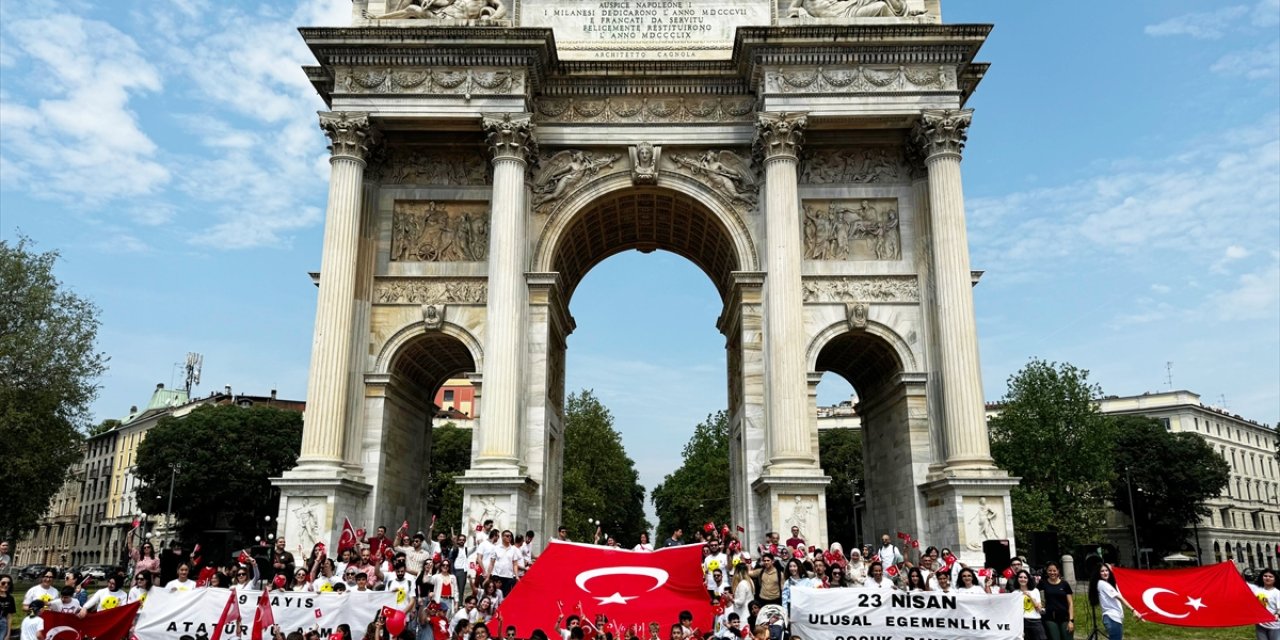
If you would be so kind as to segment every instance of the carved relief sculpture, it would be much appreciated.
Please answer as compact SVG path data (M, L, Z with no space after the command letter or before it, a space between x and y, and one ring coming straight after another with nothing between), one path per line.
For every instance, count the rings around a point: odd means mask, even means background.
M905 181L908 177L904 156L904 150L898 147L876 147L828 149L814 149L806 153L800 176L800 182L806 184L863 184Z
M764 85L769 92L794 94L833 93L876 93L910 91L958 91L958 81L955 67L946 65L912 65L880 66L856 65L852 66L789 68L766 71Z
M678 170L701 180L728 200L738 206L754 206L758 198L756 176L748 160L731 151L725 150L718 151L710 150L697 154L676 154L671 156L671 161Z
M896 302L911 303L918 302L920 293L916 276L846 276L833 278L813 279L806 278L802 283L803 298L805 303L838 302L850 303L865 302Z
M468 21L497 20L506 16L508 7L500 0L391 0L388 4L388 13L373 17L377 19L427 19Z
M850 325L852 329L865 329L867 325L869 316L869 304L860 302L847 304L847 312Z
M533 178L533 206L538 207L546 203L560 198L566 194L569 189L598 174L601 169L612 166L620 156L616 154L598 154L575 150L566 150L555 154L541 163Z
M834 200L825 203L805 202L804 207L804 234L806 260L901 260L901 246L897 203L895 199L863 200L857 202Z
M966 499L965 517L969 535L966 546L971 550L981 550L983 540L1001 539L1005 538L1003 522L999 514L988 502L988 497L978 497L975 504L970 501L973 499Z
M786 16L793 18L849 18L872 17L908 17L927 13L923 3L910 0L792 0Z
M485 304L487 296L487 284L482 280L431 280L394 278L396 279L379 279L375 284L373 299L377 304L440 304L442 313L444 303L467 304Z
M629 148L629 153L632 164L632 178L633 184L656 184L658 176L658 163L661 153L661 146L655 146L647 142L643 142Z
M531 123L531 114L519 114L504 113L500 114L482 114L482 127L486 134L486 141L493 159L514 158L527 162L536 152L536 142L534 138L535 125Z
M483 203L447 203L411 201L397 201L393 212L391 261L484 261L487 257L489 228L487 206Z
M486 70L466 68L438 68L434 69L412 68L397 70L386 68L357 68L338 68L336 86L345 88L347 93L362 94L424 94L461 95L469 101L473 94L488 95L521 94L524 89L525 72L521 70Z
M666 123L750 121L755 111L756 99L750 96L704 97L658 96L641 98L614 97L608 98L565 98L543 97L538 100L536 109L541 120L557 122L661 122Z
M444 321L444 313L445 305L441 304L423 304L422 309L424 326L426 330L431 331L439 330L442 326Z
M413 147L394 147L389 150L383 177L384 184L459 185L486 185L492 182L488 162L481 150L425 149Z

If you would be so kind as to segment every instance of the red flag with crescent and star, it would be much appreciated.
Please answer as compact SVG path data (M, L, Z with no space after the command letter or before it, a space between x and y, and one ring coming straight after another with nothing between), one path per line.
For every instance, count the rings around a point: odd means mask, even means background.
M86 614L84 618L79 618L76 614L45 611L41 614L44 624L46 640L81 640L92 638L99 640L123 640L128 637L142 602L135 602Z
M1177 626L1194 627L1230 627L1274 621L1274 617L1257 600L1246 582L1232 562L1228 561L1209 566L1160 570L1113 569L1119 591L1138 617L1145 621Z
M344 517L343 526L337 546L337 551L339 558L345 549L355 549L359 538L354 528L348 518Z
M581 615L588 621L600 613L624 627L636 624L645 625L654 620L673 620L673 614L687 609L694 615L693 627L712 628L712 613L701 568L702 545L685 545L648 552L642 552L553 540L500 605L499 612L507 626L516 626L517 637L528 637L534 629L541 629L554 639L558 608L547 603L564 602L567 608L581 604Z

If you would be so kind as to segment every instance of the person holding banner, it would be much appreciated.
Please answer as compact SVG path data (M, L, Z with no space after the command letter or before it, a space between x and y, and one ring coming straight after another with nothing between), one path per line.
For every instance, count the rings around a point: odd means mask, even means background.
M125 604L129 604L135 602L144 601L148 592L152 586L152 573L145 571L135 573L133 584L130 589L126 598Z
M787 578L783 585L782 598L782 606L789 611L792 587L818 587L817 581L812 578L808 577L804 567L799 559L793 558L787 562Z
M884 566L880 561L873 561L869 568L868 578L864 582L862 586L866 588L885 590L896 590L893 580L885 575Z
M958 578L956 591L963 593L970 593L985 594L989 591L978 583L978 579L975 572L970 567L965 567L960 570Z
M78 612L78 616L83 619L89 611L108 610L126 603L127 594L120 589L120 577L114 573L107 576L105 586L94 594Z

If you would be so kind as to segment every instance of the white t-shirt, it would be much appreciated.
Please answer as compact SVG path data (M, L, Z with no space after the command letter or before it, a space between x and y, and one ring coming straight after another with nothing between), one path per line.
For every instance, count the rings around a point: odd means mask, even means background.
M654 550L652 545L648 543L639 543L633 547L633 551L652 551Z
M93 611L108 610L126 604L127 593L120 591L110 591L106 589L100 589L92 595L83 607Z
M452 569L456 571L464 571L469 568L469 564L474 555L475 548L469 550L463 547L456 556Z
M1105 581L1099 580L1098 584L1099 602L1103 617L1108 618L1117 623L1123 623L1124 615L1120 600L1120 595L1117 589L1109 583Z
M126 604L145 600L149 590L138 587L131 587L126 600Z
M985 594L986 592L983 586L975 585L970 587L961 587L955 590L960 593L970 593Z
M881 547L878 552L879 558L883 565L887 566L891 564L898 564L901 560L902 556L895 546L891 544L891 545Z
M709 555L704 558L702 566L704 574L706 589L717 593L720 593L724 588L729 586L728 577L729 571L728 560L725 553L722 552ZM712 567L713 562L717 563L716 566L721 572L721 580L719 584L716 583Z
M517 564L522 560L522 552L513 546L495 546L490 556L493 563L492 574L497 577L504 578L514 578Z
M165 590L172 592L190 591L196 587L196 582L190 579L184 580L174 579L165 585Z
M874 579L869 577L862 585L864 588L886 590L895 590L896 588L892 579L886 575L882 575L880 583Z
M451 621L450 628L456 627L457 623L462 620L466 620L474 624L476 622L482 617L477 607L469 610L469 613L465 607L459 609L454 615Z
M1263 589L1254 585L1250 585L1255 595L1264 607L1277 618L1276 621L1264 623L1257 626L1266 629L1280 629L1280 588Z
M44 630L44 620L39 616L32 617L28 616L23 619L21 627L21 640L38 640L40 632Z
M496 545L492 544L487 538L475 547L474 552L475 562L482 570L487 571L488 561Z
M71 597L68 601L64 602L60 598L49 605L47 610L57 613L77 613L82 608L79 602L75 597Z
M28 589L23 599L23 607L29 606L31 602L37 599L43 600L46 605L51 605L60 599L59 591L51 587L45 588L38 584Z
M397 579L393 577L386 581L385 586L385 591L394 593L401 592L396 594L395 607L408 612L414 592L414 585L412 580L410 580L406 573L406 578L402 580Z
M1041 619L1041 614L1037 609L1037 605L1041 605L1042 601L1040 592L1034 588L1022 593L1024 597L1023 606L1023 615L1024 619Z

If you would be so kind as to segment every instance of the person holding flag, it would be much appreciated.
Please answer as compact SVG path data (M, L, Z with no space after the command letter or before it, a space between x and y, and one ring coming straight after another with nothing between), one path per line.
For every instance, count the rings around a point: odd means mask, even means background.
M88 612L93 611L113 609L126 603L127 595L120 587L120 577L114 573L107 576L104 588L100 589L92 595L78 613L79 618L84 618Z
M1123 640L1123 629L1124 611L1122 605L1124 600L1116 586L1116 580L1112 572L1110 564L1104 563L1099 566L1098 574L1094 578L1090 586L1091 595L1095 593L1101 610L1103 626L1109 640Z

